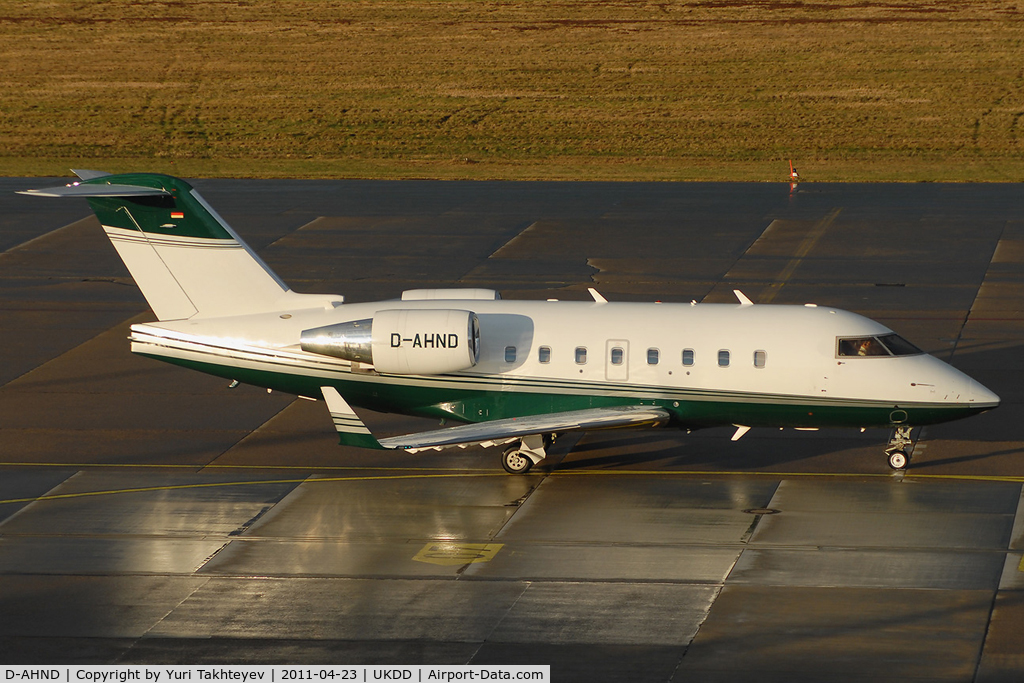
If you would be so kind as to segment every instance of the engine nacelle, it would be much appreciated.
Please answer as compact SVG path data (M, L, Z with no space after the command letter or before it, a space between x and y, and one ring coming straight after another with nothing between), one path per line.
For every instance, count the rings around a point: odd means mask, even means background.
M448 309L428 310L395 309L376 312L374 316L372 341L373 363L378 372L406 374L438 374L468 369L476 364L479 357L479 323L474 312Z
M370 319L342 323L306 330L301 333L301 348L305 351L332 356L356 362L371 363L378 372L394 374L440 374L468 369L476 364L479 356L479 323L476 315L470 311L446 309L420 310L406 309L380 310Z

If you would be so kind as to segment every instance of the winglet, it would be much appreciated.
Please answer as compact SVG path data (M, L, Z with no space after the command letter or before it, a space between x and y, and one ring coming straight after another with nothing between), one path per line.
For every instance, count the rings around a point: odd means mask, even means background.
M734 289L733 292L739 301L740 305L745 306L753 305L752 301L738 289Z
M96 178L108 176L113 174L102 171L83 169L71 169L73 173L82 180L88 180Z
M362 421L334 387L325 386L320 388L339 436L339 443L343 445L356 446L366 448L383 449L380 443L371 433Z

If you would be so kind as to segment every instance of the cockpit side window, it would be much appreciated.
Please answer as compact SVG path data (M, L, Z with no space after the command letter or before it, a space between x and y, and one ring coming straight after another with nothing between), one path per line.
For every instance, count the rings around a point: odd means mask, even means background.
M858 338L839 338L838 355L842 357L889 356L888 350L874 337L862 337Z
M838 357L877 357L902 356L922 354L924 352L894 333L875 337L838 338Z

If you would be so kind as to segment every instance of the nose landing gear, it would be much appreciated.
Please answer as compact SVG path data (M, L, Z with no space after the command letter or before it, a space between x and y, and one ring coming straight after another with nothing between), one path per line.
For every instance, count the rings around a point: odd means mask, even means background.
M885 450L889 467L894 470L899 471L905 470L909 464L910 458L910 454L913 450L913 441L911 437L911 433L912 427L908 425L896 425Z

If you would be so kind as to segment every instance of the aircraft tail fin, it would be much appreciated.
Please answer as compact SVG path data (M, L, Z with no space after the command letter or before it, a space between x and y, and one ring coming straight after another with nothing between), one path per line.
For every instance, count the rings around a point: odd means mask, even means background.
M200 317L204 318L277 311L293 305L296 296L187 182L170 176L144 173L115 175L94 171L76 171L83 180L62 187L25 191L21 194L52 197L82 197L87 199L103 228L160 321Z

